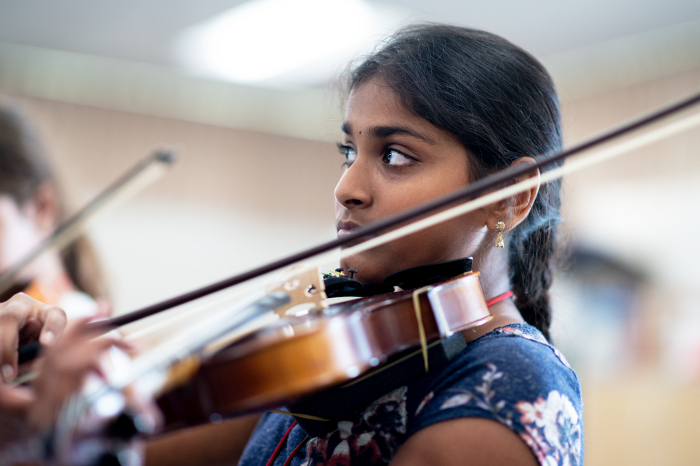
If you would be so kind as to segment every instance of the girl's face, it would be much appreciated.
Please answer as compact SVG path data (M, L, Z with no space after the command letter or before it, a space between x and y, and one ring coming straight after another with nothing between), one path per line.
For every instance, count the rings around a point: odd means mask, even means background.
M342 126L344 134L341 152L346 158L346 168L335 190L338 237L346 234L353 229L444 195L468 184L470 180L466 150L454 136L438 128L404 108L396 95L382 79L374 78L360 85L350 93L345 120ZM388 244L344 259L341 264L345 269L357 269L356 279L365 284L380 283L390 274L411 267L465 257L473 254L487 234L485 212L477 211L410 235Z

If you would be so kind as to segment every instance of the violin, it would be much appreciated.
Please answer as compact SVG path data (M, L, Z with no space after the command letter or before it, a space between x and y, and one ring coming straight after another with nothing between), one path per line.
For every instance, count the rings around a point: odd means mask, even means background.
M216 419L279 407L324 388L350 381L410 350L419 348L425 359L427 345L492 320L479 283L479 273L470 271L451 280L432 286L357 299L345 303L332 305L312 315L286 317L239 340L203 358L195 374L184 384L158 398L158 403L165 417L167 426L192 425Z
M418 288L370 296L298 311L299 306L291 306L289 294L273 291L234 312L236 323L227 329L211 330L222 336L272 313L280 318L271 325L268 320L242 337L237 334L229 344L211 344L211 334L202 336L197 331L191 332L195 341L181 341L181 354L161 359L158 354L145 354L142 360L136 358L131 378L121 379L119 373L108 375L106 383L98 387L93 383L73 398L62 412L56 430L69 433L68 438L79 439L86 434L80 430L88 425L92 434L99 431L99 456L78 460L77 453L63 443L51 445L51 451L60 453L59 462L70 464L99 464L119 456L126 440L135 435L149 436L154 432L144 428L138 414L115 411L104 412L104 406L114 405L118 393L129 387L156 400L165 418L165 427L169 430L284 406L301 406L314 400L318 392L345 388L347 383L375 383L389 367L406 362L422 361L419 371L408 372L411 377L424 375L437 360L428 353L440 343L492 320L479 281L479 272L471 272L471 258L458 261L464 272L451 279ZM310 287L297 274L281 285L284 290L291 283L305 295ZM294 412L295 417L328 425L334 420L314 414ZM315 283L315 297L325 297L324 283ZM195 352L198 342L210 342ZM393 376L393 383L405 383ZM65 433L53 437L65 439Z

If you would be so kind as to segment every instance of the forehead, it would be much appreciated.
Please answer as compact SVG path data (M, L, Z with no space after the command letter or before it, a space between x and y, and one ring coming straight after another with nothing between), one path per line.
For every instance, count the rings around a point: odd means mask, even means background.
M371 115L374 117L383 117L389 119L393 117L410 118L419 118L411 113L401 102L399 97L387 83L382 78L373 78L353 88L349 95L346 112L346 116L354 116Z
M343 132L351 136L363 136L381 138L396 134L405 134L417 136L427 142L433 144L444 142L461 145L457 139L452 134L437 127L423 118L416 115L404 106L396 92L381 78L373 78L354 88L349 95L345 119L342 125Z
M352 89L348 99L344 127L348 127L354 131L362 131L361 126L390 126L399 124L425 128L430 127L436 129L431 123L415 115L402 104L399 97L382 78L373 78Z

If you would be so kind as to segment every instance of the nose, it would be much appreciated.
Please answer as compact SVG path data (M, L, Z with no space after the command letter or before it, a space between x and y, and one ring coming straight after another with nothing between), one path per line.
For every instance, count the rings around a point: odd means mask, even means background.
M359 158L349 167L346 170L339 180L334 193L337 202L348 209L359 208L365 208L371 205L372 198L371 193L371 176L365 163Z

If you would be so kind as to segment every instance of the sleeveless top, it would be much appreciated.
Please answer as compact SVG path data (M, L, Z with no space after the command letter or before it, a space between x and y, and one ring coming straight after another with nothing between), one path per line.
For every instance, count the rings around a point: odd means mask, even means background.
M387 465L402 444L417 431L436 423L457 418L472 417L491 419L510 428L527 444L541 465L583 465L583 445L582 402L579 382L576 375L560 352L550 345L538 330L528 324L512 324L494 330L471 342L445 366L434 372L430 372L413 384L399 387L378 398L355 418L337 422L337 427L322 437L309 438L301 427L295 424L284 441L280 442L294 421L291 416L266 412L259 422L240 460L240 466L265 466L279 445L279 452L273 464L278 466L343 465Z

